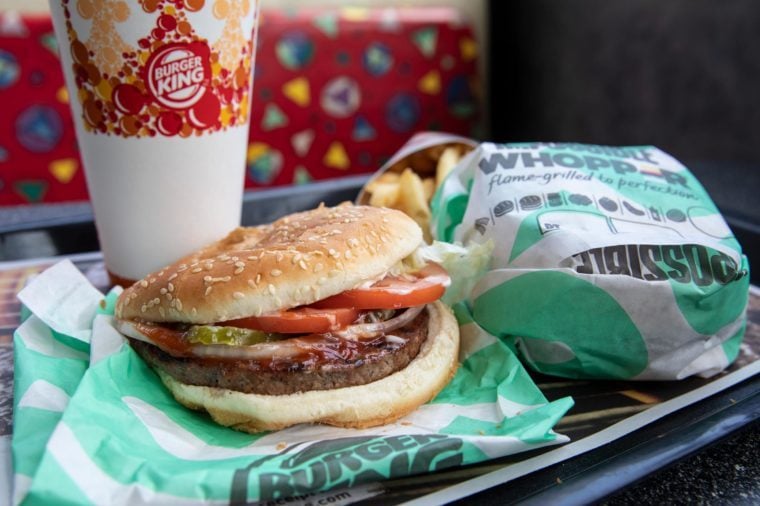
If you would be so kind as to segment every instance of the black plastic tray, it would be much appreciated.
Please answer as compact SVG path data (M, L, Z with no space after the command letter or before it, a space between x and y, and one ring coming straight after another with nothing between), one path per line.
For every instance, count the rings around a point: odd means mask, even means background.
M760 376L756 375L633 431L597 448L505 482L500 473L510 465L550 452L551 448L494 460L483 464L436 473L432 475L390 481L380 484L385 493L363 501L368 504L395 504L408 501L430 504L456 501L483 504L525 503L530 504L584 504L602 501L671 465L699 452L741 430L758 431L760 416ZM0 259L8 260L39 256L37 240L47 241L56 255L98 250L97 237L89 205L64 208L68 212L55 212L55 206L40 208L37 215L27 209L22 220L3 221L3 210L0 214ZM307 185L247 192L244 199L243 224L250 225L265 223L291 212L312 208L323 202L330 205L353 199L368 177L358 176ZM600 395L615 395L616 385L585 383L555 390L547 389L544 394L551 399L573 394L582 406L584 396L593 399ZM749 311L750 327L747 334L760 336L760 295L755 294ZM589 435L588 429L568 426L557 428L577 441ZM636 388L653 391L673 387L637 384ZM754 476L754 482L740 484L759 492L758 476ZM536 376L539 387L557 380ZM703 380L691 380L695 389L704 384ZM604 420L605 427L614 424L619 419Z

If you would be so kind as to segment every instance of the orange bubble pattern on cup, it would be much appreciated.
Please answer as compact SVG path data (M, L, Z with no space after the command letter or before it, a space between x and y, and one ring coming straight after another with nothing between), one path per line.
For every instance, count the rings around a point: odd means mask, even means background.
M249 93L254 49L251 34L244 34L241 21L251 9L251 0L213 0L212 5L206 6L206 0L137 0L144 11L156 15L154 28L137 41L137 47L133 47L121 38L115 28L117 24L129 20L130 8L124 1L90 0L62 0L73 63L73 70L83 117L84 128L89 132L126 137L153 137L157 135L187 137L247 124L249 111ZM218 40L211 43L197 34L185 12L199 11L205 6L211 8L214 17L224 22L222 33ZM71 21L70 3L75 4L76 12L82 19L93 21L88 40L80 40Z

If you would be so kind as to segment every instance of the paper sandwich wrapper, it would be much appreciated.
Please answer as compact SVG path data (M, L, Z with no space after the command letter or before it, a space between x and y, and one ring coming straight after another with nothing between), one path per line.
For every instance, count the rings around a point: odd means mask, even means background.
M453 380L435 399L396 423L365 430L340 429L321 425L298 425L282 431L251 435L217 425L206 414L189 410L177 403L152 370L130 348L112 326L113 307L118 291L102 296L70 262L59 263L41 275L18 295L32 314L14 334L15 371L13 455L14 463L14 503L151 504L243 503L356 486L478 462L569 440L551 429L572 405L570 397L548 403L510 349L503 343L484 332L470 318L465 308L457 308L462 336L459 370ZM362 494L377 493L361 489Z

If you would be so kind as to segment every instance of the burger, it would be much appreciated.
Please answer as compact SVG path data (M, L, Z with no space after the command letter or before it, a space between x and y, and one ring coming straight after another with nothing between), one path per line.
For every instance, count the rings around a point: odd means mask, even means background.
M115 324L141 358L152 367L175 398L186 407L207 411L217 423L247 432L276 430L300 423L320 423L343 427L363 428L393 422L433 398L452 378L458 364L459 330L451 311L439 300L449 283L449 275L440 265L423 261L415 252L424 244L420 227L403 213L389 209L342 204L289 215L265 226L238 228L219 241L147 277L122 292L115 307Z

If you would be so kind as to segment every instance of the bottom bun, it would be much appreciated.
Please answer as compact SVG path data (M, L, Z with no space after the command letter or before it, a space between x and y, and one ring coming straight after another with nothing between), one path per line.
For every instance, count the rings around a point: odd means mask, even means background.
M217 423L250 433L281 429L300 423L322 423L340 427L363 428L390 423L408 414L435 397L453 377L458 366L459 330L456 320L448 307L437 301L427 306L429 312L428 335L418 354L405 368L379 380L367 384L330 390L314 390L285 395L272 395L250 394L219 388L183 384L164 372L158 371L159 376L178 401L189 408L206 410Z

